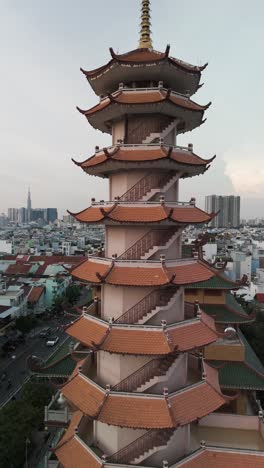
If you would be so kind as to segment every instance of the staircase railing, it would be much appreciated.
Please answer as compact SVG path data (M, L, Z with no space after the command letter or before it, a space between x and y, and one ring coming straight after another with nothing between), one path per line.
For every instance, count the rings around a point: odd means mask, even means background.
M120 198L121 201L138 201L143 197L151 190L157 188L162 187L167 184L174 174L173 172L165 173L167 174L153 173L149 174L143 177L135 184L123 194Z
M175 294L175 289L168 289L166 290L155 290L150 293L141 300L136 304L126 311L119 317L115 321L115 323L132 324L136 323L155 308L159 306L165 306L173 295Z
M174 429L162 430L154 430L150 430L137 439L131 443L108 458L107 457L107 461L111 463L128 464L140 456L152 449L159 446L167 444L169 440L172 436Z
M149 231L138 240L130 247L126 251L122 253L119 258L121 260L134 260L139 259L152 248L155 246L164 246L169 240L177 231L174 227L173 229L159 230L153 230Z
M113 388L114 391L127 392L132 392L153 378L158 376L165 375L175 359L174 355L163 358L155 358L150 361L121 381L116 385Z

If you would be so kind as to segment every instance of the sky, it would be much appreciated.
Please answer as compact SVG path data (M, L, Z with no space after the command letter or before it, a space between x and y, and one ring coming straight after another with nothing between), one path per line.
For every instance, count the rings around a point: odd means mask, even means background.
M87 175L71 162L71 158L81 161L94 154L94 146L111 145L111 137L94 130L75 107L87 109L97 104L98 100L79 68L90 70L104 64L110 59L109 46L120 54L136 48L138 43L140 16L140 0L22 0L0 0L1 11L0 24L0 70L1 74L0 97L0 213L8 208L25 206L28 186L31 190L33 207L58 207L61 215L68 209L77 212L89 206L91 197L107 199L107 181ZM242 217L264 216L264 151L263 126L264 91L263 87L264 65L263 55L264 33L263 23L264 5L263 0L220 0L189 0L185 2L178 0L152 0L152 37L155 50L164 51L167 44L171 44L171 55L195 65L209 64L202 77L203 86L192 99L201 104L213 102L206 114L207 124L177 138L179 146L193 142L195 152L205 158L218 155L208 172L204 175L182 181L180 187L180 200L188 200L195 195L200 207L204 208L204 197L211 194L240 195L242 199Z

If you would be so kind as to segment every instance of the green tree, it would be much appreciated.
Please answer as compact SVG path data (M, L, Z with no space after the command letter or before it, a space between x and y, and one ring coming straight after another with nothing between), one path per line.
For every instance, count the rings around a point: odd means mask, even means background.
M70 284L66 289L65 296L67 301L72 305L76 303L79 298L81 294L81 292L80 287L76 284Z
M35 317L31 316L22 316L18 318L17 318L15 323L15 327L24 334L29 332L31 329L35 327L38 321Z
M44 407L50 400L53 391L47 384L37 383L29 383L24 386L20 401L12 401L1 410L0 415L0 467L12 468L20 468L24 464L25 456L26 440L28 439L31 443L28 448L30 452L33 447L31 439L31 435L34 430L40 428L43 423Z

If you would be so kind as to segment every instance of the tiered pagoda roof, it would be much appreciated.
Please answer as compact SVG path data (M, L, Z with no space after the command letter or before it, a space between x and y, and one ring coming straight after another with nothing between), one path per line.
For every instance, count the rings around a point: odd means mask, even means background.
M93 258L91 257L75 268L71 270L72 276L79 280L95 284L107 284L123 286L160 286L173 285L178 286L196 284L199 282L204 282L215 276L214 272L201 262L191 259L167 261L160 261L146 262L142 261L132 262L120 261L112 259Z
M116 202L102 203L94 204L90 207L76 214L69 212L77 221L85 223L94 224L96 223L101 224L109 222L120 223L130 223L145 224L167 222L171 222L175 224L198 224L210 222L217 213L209 214L191 204L185 203L174 203L166 202L162 203L156 202L143 203L127 202L118 201Z
M106 65L90 71L80 70L83 72L91 86L97 95L105 95L114 91L118 86L120 82L127 82L152 80L158 82L162 79L169 88L176 89L183 93L193 94L199 89L200 85L201 72L206 68L207 64L199 67L191 65L181 60L169 56L171 46L167 46L165 52L159 52L153 49L145 48L139 48L123 54L116 54L111 48L110 51L112 58Z
M204 105L199 105L184 95L171 91L171 89L159 88L133 89L130 88L117 91L101 99L100 103L88 110L83 110L78 107L77 108L87 119L94 128L110 134L112 133L112 126L111 121L120 118L124 118L129 111L129 115L142 113L147 114L156 113L178 119L177 132L180 133L192 130L202 124L204 112L210 107L211 103Z
M84 345L95 350L102 350L113 353L141 355L165 355L176 351L183 352L202 347L215 341L218 336L214 325L214 321L203 312L201 317L176 323L168 326L128 325L109 323L95 317L84 315L78 319L67 328L67 333L75 338Z
M193 152L192 146L185 148L181 147L164 145L150 144L152 145L119 145L108 148L98 149L95 154L82 162L72 161L77 165L83 169L86 173L102 177L106 177L117 170L126 170L136 168L141 168L176 170L183 173L182 177L188 177L202 173L208 169L210 163L214 160L215 156L207 160L200 157Z
M216 370L205 364L206 375L206 379L197 383L170 394L155 395L151 394L129 393L116 392L108 389L106 390L80 372L71 379L67 383L62 389L62 393L67 400L89 417L110 425L131 428L154 429L164 429L173 428L188 424L214 411L224 404L229 399L221 393L218 383L218 376Z

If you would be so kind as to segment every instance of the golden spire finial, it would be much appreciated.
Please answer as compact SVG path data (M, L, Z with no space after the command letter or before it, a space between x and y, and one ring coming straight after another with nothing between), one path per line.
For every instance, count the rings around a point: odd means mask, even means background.
M151 31L150 28L151 24L150 19L150 0L142 0L141 17L141 23L140 38L138 48L148 48L152 49Z

